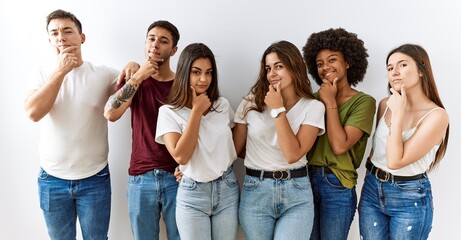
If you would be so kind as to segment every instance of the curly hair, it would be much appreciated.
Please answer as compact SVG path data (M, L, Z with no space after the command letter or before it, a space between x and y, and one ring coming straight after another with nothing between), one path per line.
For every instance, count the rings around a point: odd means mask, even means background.
M367 57L368 57L367 49L364 47L364 43L361 39L357 38L357 34L349 32L341 28L334 29L330 27L330 29L316 33L311 34L302 50L303 52L303 57L308 69L309 73L314 79L319 86L323 83L318 73L316 59L317 55L321 50L326 49L334 51L340 51L344 56L345 60L350 66L347 71L347 76L349 85L355 86L358 82L362 82L367 69L368 63Z

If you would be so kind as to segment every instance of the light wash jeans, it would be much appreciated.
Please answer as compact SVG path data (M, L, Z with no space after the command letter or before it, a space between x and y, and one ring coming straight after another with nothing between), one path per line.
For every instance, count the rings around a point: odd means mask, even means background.
M357 198L355 186L353 189L345 188L334 174L309 173L314 197L315 214L313 230L310 239L313 240L347 240L350 227L353 220L357 204Z
M238 223L239 187L238 181L231 166L223 175L217 179L207 183L197 182L187 176L183 176L179 185L176 203L176 217L178 229L182 240L187 240L191 239L198 240L235 240L237 235Z
M359 217L360 233L363 240L420 240L427 239L432 226L433 210L431 187L430 182L426 175L421 179L409 181L399 181L395 182L391 180L387 182L380 182L368 169L362 190L359 208Z
M86 240L106 240L108 232L111 204L111 194L110 175L108 165L105 168L93 176L79 180L65 180L49 175L45 170L41 169L39 174L38 183L40 206L43 211L50 239L55 240L65 240L76 239L76 220L78 216L80 224L83 238Z
M176 224L175 211L176 201L176 197L178 186L175 176L171 173L160 169L156 169L140 175L134 176L129 176L128 183L128 208L132 231L133 235L136 240L158 240L160 231L159 224L161 214L165 223L168 240L178 240L180 239Z
M289 240L308 239L312 230L314 215L314 210L313 199L310 181L308 176L283 180L276 180L269 178L255 177L246 175L244 181L239 210L239 220L247 240L280 240L291 239Z

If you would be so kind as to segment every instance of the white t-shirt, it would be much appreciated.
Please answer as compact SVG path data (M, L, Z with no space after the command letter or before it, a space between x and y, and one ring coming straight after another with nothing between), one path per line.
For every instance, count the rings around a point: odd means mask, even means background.
M278 141L275 123L275 119L270 116L270 109L267 108L261 113L254 110L249 111L243 118L246 109L254 103L248 101L244 99L240 104L235 114L234 123L247 124L246 155L244 161L246 167L252 169L272 171L277 170L281 170L294 169L302 167L307 163L307 159L305 155L295 163L289 164L285 158L279 146ZM324 117L325 109L323 104L318 100L301 98L286 114L287 118L292 130L296 134L302 125L310 125L319 128L320 130L318 135L322 135L325 131L324 122Z
M180 165L180 169L184 175L199 182L208 182L216 179L224 173L237 157L232 137L232 133L234 113L228 101L221 97L212 104L216 110L208 112L201 120L198 137L198 143L192 156L187 165ZM163 136L167 133L174 132L181 134L185 131L191 112L190 108L173 109L168 105L164 105L160 108L157 122L156 141L159 143L164 144Z
M41 167L48 173L59 178L71 180L82 179L94 175L105 167L108 162L108 138L107 121L103 115L105 104L110 96L116 89L116 78L118 74L117 70L103 66L95 66L89 62L85 62L79 67L74 69L65 76L53 107L39 122L40 126L40 142L39 146ZM47 82L54 69L41 69L30 76L29 85L30 90L39 89Z

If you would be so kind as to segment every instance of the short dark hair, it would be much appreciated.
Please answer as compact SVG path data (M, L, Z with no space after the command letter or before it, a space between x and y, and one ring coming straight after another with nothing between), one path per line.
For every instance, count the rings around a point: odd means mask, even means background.
M330 29L316 33L311 34L302 50L305 63L306 63L309 73L314 79L318 85L321 85L323 82L318 73L316 58L319 52L324 49L341 52L344 56L345 61L350 65L347 71L348 83L353 86L362 81L366 72L368 64L367 57L368 57L367 50L364 46L364 42L356 36L357 34L349 32L341 28L334 29L330 27Z
M58 9L49 14L46 18L46 28L48 32L48 26L52 19L69 19L74 22L80 34L82 34L82 25L79 19L73 14L67 11L61 10L63 9Z
M180 35L178 29L171 23L165 20L159 20L154 22L148 27L146 35L147 37L147 35L152 28L157 27L163 28L169 31L171 34L173 38L173 47L176 47L178 42L180 38Z

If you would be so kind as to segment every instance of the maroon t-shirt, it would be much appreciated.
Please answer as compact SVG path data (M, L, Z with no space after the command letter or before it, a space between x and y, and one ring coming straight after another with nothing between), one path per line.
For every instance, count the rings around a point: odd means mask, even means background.
M128 172L131 176L143 174L154 169L161 169L173 173L175 168L178 164L171 156L166 148L164 144L158 144L155 139L158 111L162 103L160 102L165 100L173 84L173 80L162 82L150 77L143 81L132 99L131 108L132 144L132 151L130 165ZM121 88L125 83L121 83L118 87Z

